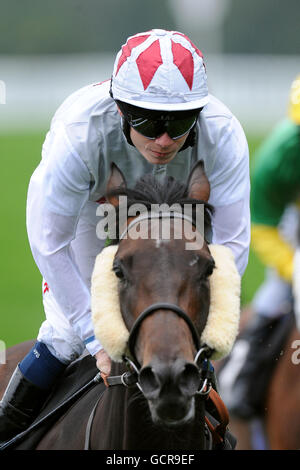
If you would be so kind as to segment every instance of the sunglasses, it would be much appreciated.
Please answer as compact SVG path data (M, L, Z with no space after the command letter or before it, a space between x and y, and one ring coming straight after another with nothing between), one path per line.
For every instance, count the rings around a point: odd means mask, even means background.
M174 140L178 139L190 131L195 124L197 120L198 116L193 116L187 117L183 119L176 119L172 120L167 118L158 120L148 119L141 117L135 117L131 115L126 115L125 117L130 126L138 132L149 139L155 139L166 132L170 137Z

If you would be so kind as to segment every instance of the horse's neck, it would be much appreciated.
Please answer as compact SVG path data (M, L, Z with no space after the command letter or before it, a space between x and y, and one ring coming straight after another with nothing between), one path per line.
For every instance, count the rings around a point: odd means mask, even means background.
M204 407L201 399L197 404L195 421L190 425L175 431L168 429L164 429L153 424L150 414L148 403L142 394L136 387L130 388L126 388L122 386L114 386L107 390L104 395L101 405L97 411L95 422L97 428L93 434L95 436L92 448L99 449L138 450L157 449L172 450L177 449L186 450L200 450L204 448L205 441L204 432ZM113 365L112 375L118 375L124 371L122 365Z

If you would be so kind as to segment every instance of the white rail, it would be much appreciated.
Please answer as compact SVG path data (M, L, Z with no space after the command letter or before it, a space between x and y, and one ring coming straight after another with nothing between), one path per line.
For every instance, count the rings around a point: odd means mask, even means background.
M77 89L89 83L100 81L110 77L112 69L114 57L109 55L80 55L45 56L0 56L0 80L6 93L5 100L0 100L0 132L41 129L46 130L53 114L62 101L71 93ZM267 132L286 112L289 89L292 81L300 72L300 61L298 56L209 55L206 59L208 78L210 91L224 102L237 116L247 132L259 134Z

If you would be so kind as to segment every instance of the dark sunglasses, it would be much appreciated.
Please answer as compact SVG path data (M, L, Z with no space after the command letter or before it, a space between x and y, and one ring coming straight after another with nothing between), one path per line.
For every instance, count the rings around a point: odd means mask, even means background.
M144 136L150 139L154 139L166 132L173 140L178 139L190 131L195 124L197 120L198 116L192 116L182 119L171 120L167 119L162 119L158 120L148 119L144 117L135 117L127 114L125 118L131 127Z

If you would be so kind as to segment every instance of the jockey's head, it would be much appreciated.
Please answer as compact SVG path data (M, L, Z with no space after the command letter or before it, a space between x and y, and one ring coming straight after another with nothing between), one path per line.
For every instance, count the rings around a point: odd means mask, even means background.
M194 46L190 39L183 34L178 32L157 29L130 37L117 55L111 81L111 94L117 105L123 120L123 130L127 140L131 145L135 145L145 158L152 163L168 163L178 152L194 144L196 123L200 112L209 101L206 72L201 51Z

